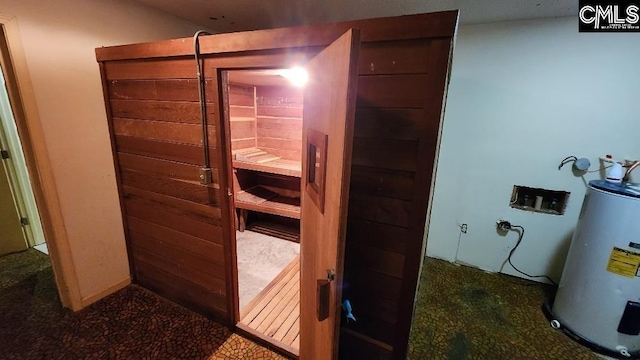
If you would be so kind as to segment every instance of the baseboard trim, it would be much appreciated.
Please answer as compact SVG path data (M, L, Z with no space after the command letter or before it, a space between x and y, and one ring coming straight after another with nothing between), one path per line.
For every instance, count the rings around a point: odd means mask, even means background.
M115 284L106 289L95 294L82 299L82 309L105 297L122 289L130 284L131 284L131 277L126 277L128 278L123 279Z

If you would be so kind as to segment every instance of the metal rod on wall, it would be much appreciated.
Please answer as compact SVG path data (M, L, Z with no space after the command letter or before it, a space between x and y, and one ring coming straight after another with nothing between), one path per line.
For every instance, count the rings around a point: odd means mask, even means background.
M208 137L208 127L206 113L205 82L202 70L200 55L199 38L200 35L209 35L211 34L204 30L199 30L194 35L194 54L196 63L200 108L201 116L202 138L204 161L203 168L200 169L199 174L200 183L206 185L213 182L210 164L209 144Z

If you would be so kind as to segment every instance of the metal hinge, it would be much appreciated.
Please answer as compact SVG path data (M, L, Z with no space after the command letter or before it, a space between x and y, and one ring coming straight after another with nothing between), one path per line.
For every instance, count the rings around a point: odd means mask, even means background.
M20 222L22 226L26 226L30 224L29 219L25 217L22 217L20 220Z
M6 150L0 150L0 155L2 159L9 159L10 157L9 152Z

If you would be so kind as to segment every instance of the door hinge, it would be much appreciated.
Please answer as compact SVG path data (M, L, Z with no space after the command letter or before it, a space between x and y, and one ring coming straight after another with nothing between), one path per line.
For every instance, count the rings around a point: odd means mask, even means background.
M327 280L332 281L336 280L335 279L335 269L327 269Z
M2 159L9 159L10 157L9 152L6 150L0 150L0 155Z
M20 220L20 222L22 226L26 226L30 224L29 219L25 217L22 217Z

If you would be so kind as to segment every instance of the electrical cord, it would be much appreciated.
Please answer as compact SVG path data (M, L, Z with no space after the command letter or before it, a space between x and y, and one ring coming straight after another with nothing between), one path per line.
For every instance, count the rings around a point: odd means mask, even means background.
M569 156L567 157L561 161L560 165L558 166L558 170L561 170L562 167L569 162L573 161L574 162L578 160L579 159L575 156Z
M509 253L507 260L511 267L519 273L526 276L530 278L545 278L555 286L558 286L556 282L548 276L544 275L531 275L524 272L519 269L513 264L511 259L513 255L521 243L524 235L525 231L524 227L517 225L513 225L509 224L503 227L507 230L520 229L519 237L515 246Z
M614 164L603 167L600 168L595 170L586 171L586 173L590 173L599 172L603 170L605 170L611 167L612 166L614 166L612 165Z

